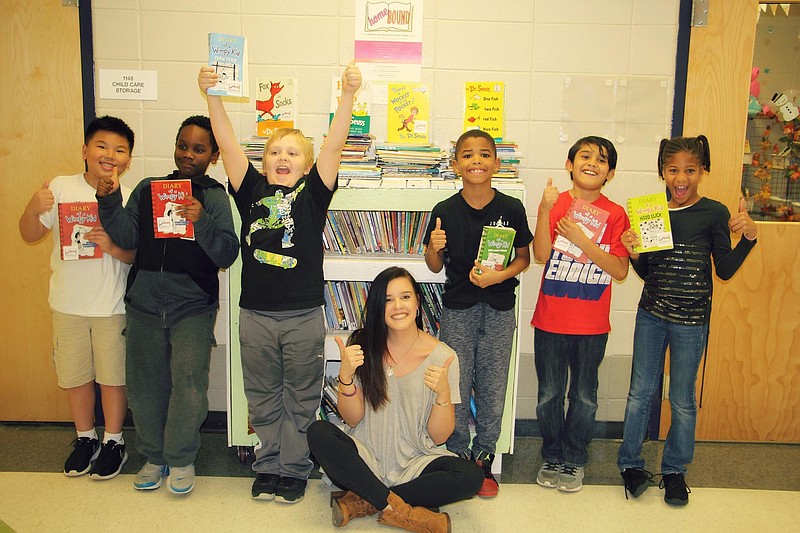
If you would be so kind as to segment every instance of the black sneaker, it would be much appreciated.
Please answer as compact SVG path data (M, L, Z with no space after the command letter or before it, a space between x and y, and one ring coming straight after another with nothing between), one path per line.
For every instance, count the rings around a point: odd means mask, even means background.
M653 476L653 474L641 468L628 468L622 470L621 475L624 481L625 495L627 500L629 491L634 498L638 498L647 488L651 483Z
M90 478L97 480L105 480L114 478L119 474L128 457L125 448L125 444L121 444L112 439L107 442L102 444L99 455L90 472Z
M298 478L281 476L277 488L275 495L275 500L284 503L296 503L303 499L307 483L307 480Z
M251 491L252 498L267 501L272 501L275 497L280 477L276 474L257 473L256 478L253 483Z
M91 471L92 463L98 456L100 452L100 444L98 438L78 437L72 443L74 449L66 461L64 467L64 472L67 477L75 477L83 475Z
M665 489L665 495L664 499L667 504L675 506L684 506L688 504L688 495L691 491L686 484L684 475L679 473L663 474L659 487Z

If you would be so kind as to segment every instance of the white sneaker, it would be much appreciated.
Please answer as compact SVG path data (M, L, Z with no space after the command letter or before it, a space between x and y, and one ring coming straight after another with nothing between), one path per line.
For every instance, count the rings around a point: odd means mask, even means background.
M134 482L135 489L140 490L153 490L158 489L162 484L164 476L165 478L169 473L169 467L166 465L157 465L147 462L139 471L136 475Z
M584 467L580 467L571 465L564 464L558 477L557 489L566 492L576 492L581 490L582 486L582 481L584 477Z
M193 463L184 467L170 467L170 470L168 480L168 487L171 492L177 494L187 494L192 491L195 485L195 468Z

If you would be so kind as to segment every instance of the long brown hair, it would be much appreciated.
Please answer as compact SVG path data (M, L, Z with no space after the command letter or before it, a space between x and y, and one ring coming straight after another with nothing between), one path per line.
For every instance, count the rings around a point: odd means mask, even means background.
M362 386L365 400L375 412L388 402L387 385L387 379L384 367L384 358L388 351L387 341L388 329L385 320L386 297L388 285L392 280L400 278L407 278L411 284L419 305L421 306L421 291L419 285L410 273L406 269L399 267L389 267L377 275L370 287L365 306L362 322L363 326L352 333L348 340L347 344L359 344L364 353L364 364L355 369ZM416 328L422 329L421 311L416 318Z

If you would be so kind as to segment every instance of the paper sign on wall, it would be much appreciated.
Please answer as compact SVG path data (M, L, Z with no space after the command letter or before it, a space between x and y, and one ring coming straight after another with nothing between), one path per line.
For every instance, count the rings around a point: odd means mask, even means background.
M98 84L98 98L105 99L146 100L158 100L157 71L99 69Z

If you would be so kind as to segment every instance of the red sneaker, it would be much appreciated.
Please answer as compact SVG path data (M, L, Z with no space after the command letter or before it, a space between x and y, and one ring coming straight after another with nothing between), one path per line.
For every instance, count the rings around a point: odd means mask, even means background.
M499 490L499 486L491 471L491 466L494 458L494 454L479 454L479 458L476 459L476 463L484 469L484 479L481 487L477 494L480 497L497 497Z

